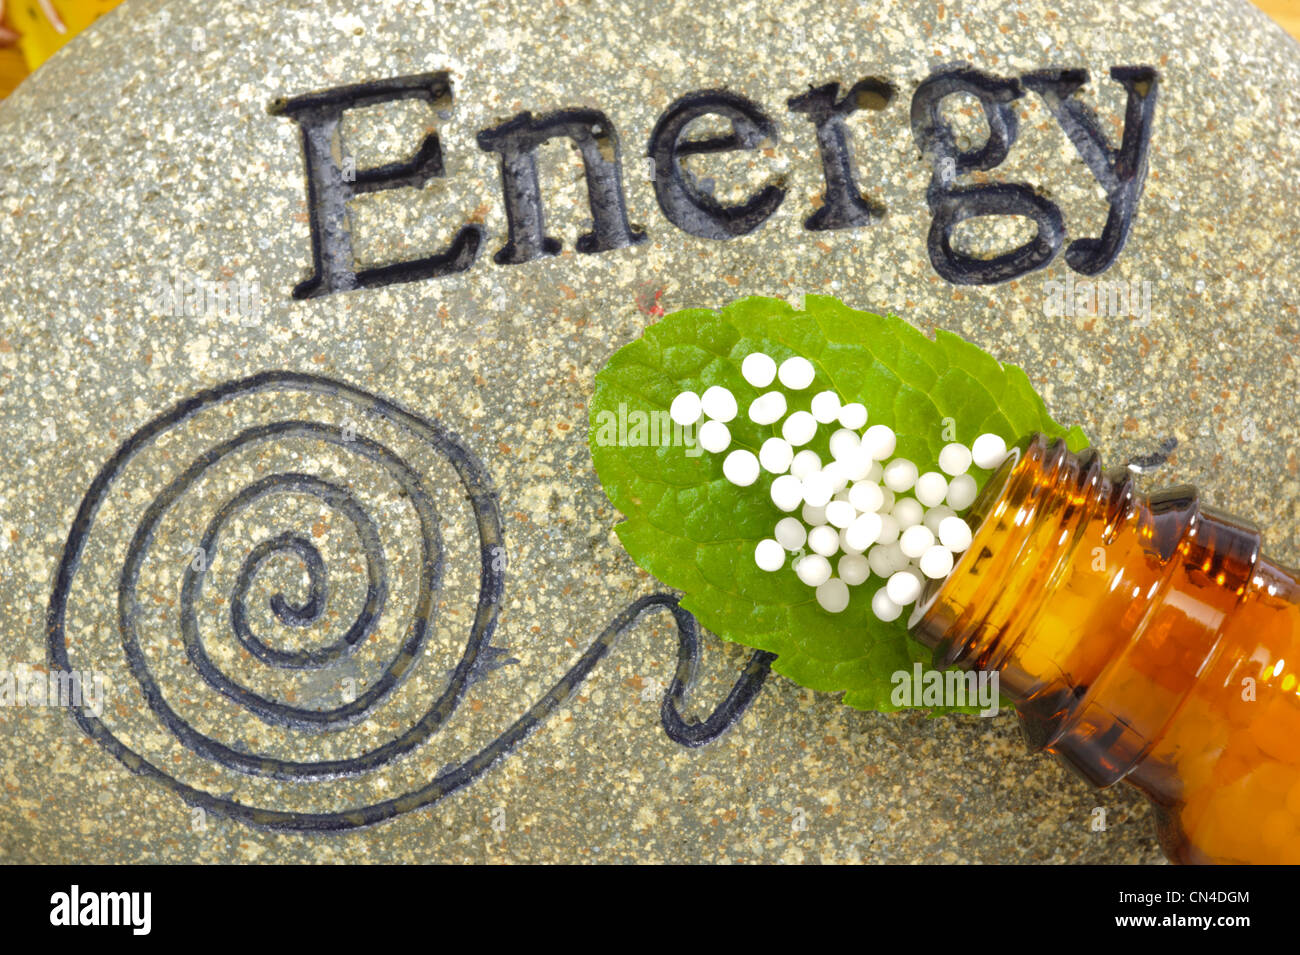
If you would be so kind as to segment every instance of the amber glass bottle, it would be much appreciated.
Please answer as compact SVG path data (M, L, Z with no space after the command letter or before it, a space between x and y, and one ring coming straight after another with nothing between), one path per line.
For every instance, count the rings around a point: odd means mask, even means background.
M930 583L910 621L914 635L934 651L935 665L996 670L1004 696L1014 702L1029 746L1053 753L1097 787L1125 780L1142 790L1155 806L1159 838L1167 856L1178 862L1300 863L1300 586L1296 574L1262 556L1258 530L1199 504L1197 491L1187 486L1147 495L1138 493L1126 469L1104 472L1096 452L1071 453L1062 442L1034 435L1024 440L990 480L970 511L974 539L947 579Z

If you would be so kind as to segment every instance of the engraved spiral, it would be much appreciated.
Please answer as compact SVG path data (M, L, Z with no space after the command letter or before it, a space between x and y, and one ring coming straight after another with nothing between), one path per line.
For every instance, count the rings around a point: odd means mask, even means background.
M83 706L73 712L83 729L136 772L157 778L193 802L269 825L327 828L364 824L437 794L416 790L376 803L329 807L336 794L300 800L303 809L260 808L197 789L170 767L199 759L242 775L300 784L370 775L420 746L449 718L489 648L503 592L504 550L498 504L482 466L455 435L366 392L315 376L275 372L236 381L197 395L139 429L98 473L80 506L58 571L46 623L51 667L74 672L104 666L104 653L119 648L135 688L98 714ZM467 605L452 611L469 624L462 651L437 693L422 687L399 705L388 705L430 655L426 646L439 613L457 600ZM443 530L447 507L460 510L455 535L463 558L477 555L478 573L464 577L455 600L445 592L449 548ZM145 755L158 741L157 726L186 752ZM348 731L382 713L383 729L348 740ZM121 647L101 638L111 630Z

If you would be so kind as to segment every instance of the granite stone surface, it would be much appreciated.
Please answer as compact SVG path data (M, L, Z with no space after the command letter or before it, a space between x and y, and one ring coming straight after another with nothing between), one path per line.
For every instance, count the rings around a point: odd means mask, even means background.
M658 586L623 553L587 450L587 399L604 360L666 310L722 304L740 295L821 293L962 335L1027 371L1058 421L1081 424L1110 462L1173 449L1146 482L1197 484L1211 502L1262 523L1276 558L1300 563L1298 443L1300 47L1245 3L1214 0L959 2L618 3L166 2L131 0L74 41L0 107L0 467L0 670L34 693L54 643L93 689L80 707L0 705L0 859L7 861L404 861L1159 862L1145 802L1125 787L1095 793L1048 758L1026 754L1013 718L862 714L773 676L731 728L706 746L682 746L661 725L660 701L677 667L678 627L662 606L628 622L618 616ZM931 160L917 144L908 109L921 83L959 65L1002 79L1067 67L1090 72L1080 94L1113 147L1124 133L1126 96L1111 67L1150 66L1160 79L1146 178L1125 247L1100 276L1075 274L1065 258L997 284L953 284L938 272L927 246ZM651 132L680 97L707 89L742 96L772 123L749 147L681 157L700 192L727 206L775 185L785 198L748 232L720 241L670 222L657 198ZM1063 212L1067 241L1102 234L1108 195L1041 97L1027 88L1011 104L1020 126L1002 164L957 174L959 183L1029 182ZM345 193L437 133L441 158L420 188L376 189L346 201L342 219L309 198L302 122L283 101L350 85L445 72L428 94L347 109L324 147ZM527 111L537 119L564 110L603 113L586 145L560 134L535 149L545 227L560 251L506 264L508 202L531 209L480 135ZM827 187L815 124L786 101L834 81L842 91L869 77L895 89L844 119L857 187L884 215L868 226L807 230ZM583 253L578 238L596 227L583 161L618 165L628 227L646 240ZM702 720L727 697L749 654L705 633L683 716ZM364 270L438 255L466 227L478 242L470 267L422 278ZM1127 311L1053 308L1060 286L1096 279L1136 289ZM961 225L960 247L985 258L1032 238L1033 226L1006 220ZM314 227L334 275L412 279L295 299L313 272ZM968 93L945 103L957 149L976 150L988 133ZM736 129L716 114L691 127L694 139ZM616 621L604 659L588 651Z

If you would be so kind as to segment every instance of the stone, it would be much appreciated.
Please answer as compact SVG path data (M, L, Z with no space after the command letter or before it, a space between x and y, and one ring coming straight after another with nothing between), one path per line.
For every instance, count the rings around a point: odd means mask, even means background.
M1096 793L1017 743L1015 719L860 713L766 673L766 659L704 633L621 549L587 450L587 399L604 360L667 310L720 305L738 296L826 294L960 334L1027 370L1058 421L1081 424L1110 462L1132 461L1154 484L1197 483L1210 501L1265 524L1274 555L1297 559L1297 276L1300 49L1244 2L1161 0L1127 3L740 2L719 13L695 3L467 5L133 0L75 40L0 107L0 240L10 259L0 278L4 490L0 499L0 664L10 689L0 710L0 857L8 861L1158 861L1143 801L1125 788Z

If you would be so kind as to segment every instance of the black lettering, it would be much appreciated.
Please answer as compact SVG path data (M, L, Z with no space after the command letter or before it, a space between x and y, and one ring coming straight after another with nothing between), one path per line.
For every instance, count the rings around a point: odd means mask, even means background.
M1010 104L1023 93L1017 80L996 77L963 67L933 74L916 89L911 106L911 123L918 148L934 169L926 198L934 216L927 243L932 265L943 278L954 284L992 284L1006 281L1048 265L1064 243L1064 224L1059 208L1023 183L1001 183L959 188L955 186L957 176L973 171L993 169L1005 159L1018 133L1018 119ZM956 252L951 245L951 233L960 222L982 216L1023 216L1035 221L1037 236L1019 247L987 260ZM950 125L940 115L941 100L956 93L969 93L979 100L989 128L988 140L978 149L959 151Z
M681 158L688 155L757 148L765 142L776 140L775 124L755 104L741 96L722 90L706 90L687 94L675 101L659 119L649 141L648 154L653 161L656 197L666 217L681 229L699 237L724 240L752 232L768 219L784 199L785 189L779 184L768 184L759 193L743 203L725 206L699 187L690 173L682 167ZM692 121L710 114L723 116L731 122L732 131L729 135L689 141L682 140L685 129Z
M1100 238L1081 238L1072 242L1064 253L1067 264L1081 274L1094 275L1106 270L1116 259L1126 244L1144 185L1157 97L1158 75L1152 67L1112 67L1109 74L1127 90L1125 121L1120 149L1116 151L1109 143L1094 111L1074 95L1089 79L1088 71L1081 69L1041 71L1026 75L1023 83L1042 98L1069 138L1093 175L1106 191L1109 207L1106 223Z
M274 102L269 112L293 119L301 128L307 183L314 274L294 288L294 298L309 298L340 292L436 277L467 270L474 262L482 237L482 228L471 224L460 229L448 249L429 257L356 271L347 204L356 195L403 187L420 188L432 179L445 176L439 136L430 132L412 158L345 175L339 163L345 151L339 127L342 114L349 110L402 99L423 99L436 109L447 109L452 101L449 74L438 72L341 87Z
M556 136L568 137L577 145L582 157L594 230L579 237L575 246L580 253L595 253L629 246L646 241L645 234L629 225L622 191L620 150L615 129L604 114L593 109L564 110L536 118L526 111L497 127L477 133L479 148L500 154L503 191L509 231L508 242L493 257L499 264L518 264L559 253L561 242L544 234L544 216L535 149Z
M826 185L822 207L804 222L805 228L816 231L867 226L882 220L885 212L884 207L867 199L857 189L846 118L858 109L883 110L896 92L892 85L880 79L868 78L857 82L838 103L839 84L833 82L787 100L790 111L807 115L815 125Z

